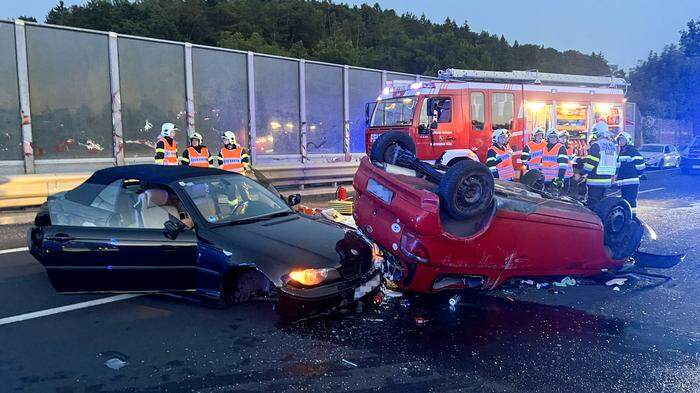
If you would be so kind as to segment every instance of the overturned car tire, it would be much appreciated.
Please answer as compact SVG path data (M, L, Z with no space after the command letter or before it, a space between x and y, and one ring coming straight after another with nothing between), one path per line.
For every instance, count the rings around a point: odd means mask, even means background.
M520 179L520 183L525 185L533 190L540 191L544 190L545 182L545 178L543 174L540 170L535 169L531 169L526 172Z
M463 160L450 167L445 174L440 182L437 193L440 198L441 207L445 213L455 220L464 220L480 214L487 210L493 200L494 190L494 180L488 168L481 163L470 160Z
M595 212L600 218L604 227L604 244L610 249L613 259L623 259L632 256L639 246L644 232L643 227L640 222L632 217L631 207L627 201L619 197L606 197L601 200L595 208Z
M372 145L370 152L370 160L374 162L394 164L394 155L395 147L399 146L413 154L416 154L416 147L415 143L407 133L400 131L391 131L380 135Z

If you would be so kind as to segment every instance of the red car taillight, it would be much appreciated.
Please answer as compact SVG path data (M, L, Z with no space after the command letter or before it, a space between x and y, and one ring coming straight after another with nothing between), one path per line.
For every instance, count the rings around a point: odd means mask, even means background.
M403 254L412 259L418 262L424 263L428 262L429 258L428 250L423 243L411 234L404 232L401 238L401 250Z

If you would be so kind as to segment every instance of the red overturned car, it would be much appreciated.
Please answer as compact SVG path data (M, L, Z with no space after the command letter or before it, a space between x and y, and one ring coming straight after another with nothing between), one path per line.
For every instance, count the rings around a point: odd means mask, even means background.
M632 216L629 204L620 198L607 196L592 210L573 198L552 195L535 186L494 180L485 165L467 159L449 167L428 164L415 157L415 145L407 133L390 132L381 135L372 146L370 157L363 159L354 179L356 193L354 217L359 229L382 248L387 260L385 275L406 292L433 293L445 290L494 289L512 278L527 278L572 276L585 277L613 274L625 265L634 264L638 267L669 268L683 260L683 255L659 256L637 251L647 227L641 220Z

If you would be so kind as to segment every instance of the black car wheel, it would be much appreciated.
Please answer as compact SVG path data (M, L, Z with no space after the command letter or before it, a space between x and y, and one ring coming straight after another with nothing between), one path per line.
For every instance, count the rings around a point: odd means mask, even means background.
M262 297L269 296L273 291L274 285L268 280L266 276L257 270L244 270L232 272L227 275L224 281L222 290L219 297L219 305L222 307L228 307L235 304L245 303L253 297Z
M407 133L399 131L391 131L380 135L372 145L370 153L370 157L371 161L379 163L386 163L393 164L395 159L394 155L395 147L398 146L414 154L416 151L416 147L415 143Z
M545 183L545 178L542 172L536 169L532 169L527 171L520 179L520 183L525 185L534 190L541 191L544 189Z
M604 227L604 243L611 251L613 259L622 259L631 256L637 249L641 241L643 234L643 228L637 220L633 219L630 205L627 201L619 197L605 197L596 205L595 212L600 218Z
M494 179L485 165L471 160L465 160L457 163L448 169L440 182L437 193L440 198L441 206L450 217L456 220L462 220L470 218L482 213L488 208L492 201L494 192Z

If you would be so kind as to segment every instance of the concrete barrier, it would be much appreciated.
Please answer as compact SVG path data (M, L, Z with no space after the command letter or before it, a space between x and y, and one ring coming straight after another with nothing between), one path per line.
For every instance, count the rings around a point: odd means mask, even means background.
M277 187L281 190L289 190L306 195L325 194L332 193L339 183L350 183L359 164L356 160L351 162L302 164L263 167L257 168ZM59 174L45 174L0 176L0 209L7 209L37 206L43 203L49 195L72 189L89 177L92 173L61 173Z

